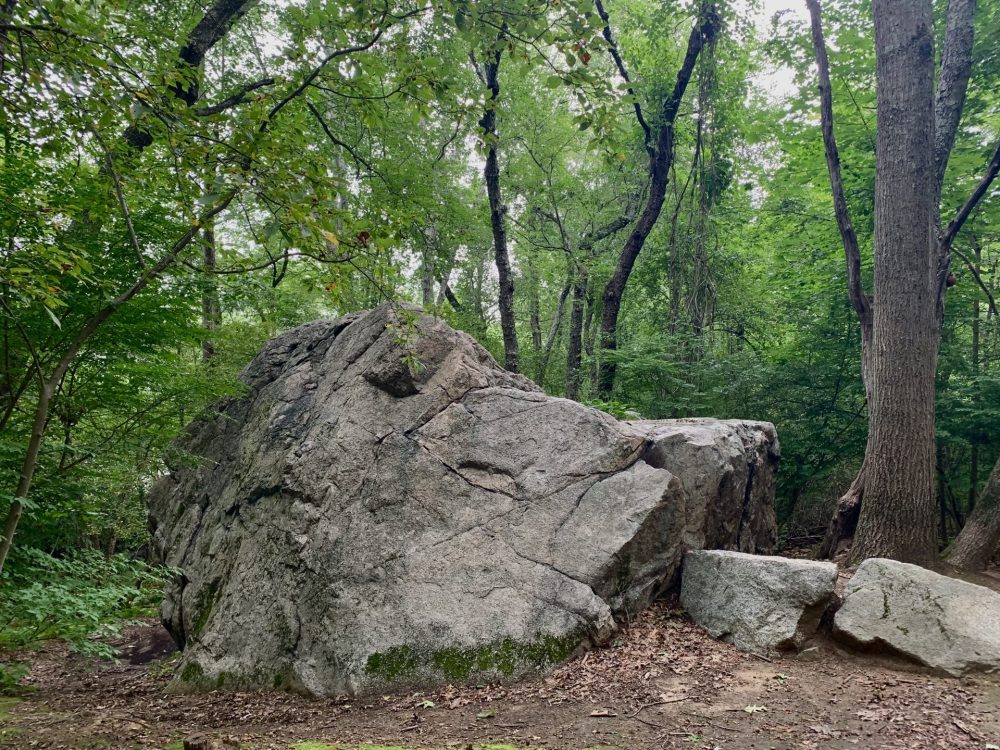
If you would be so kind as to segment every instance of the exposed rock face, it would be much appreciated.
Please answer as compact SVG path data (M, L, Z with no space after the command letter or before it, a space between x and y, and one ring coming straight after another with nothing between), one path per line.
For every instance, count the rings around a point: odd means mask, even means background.
M665 421L637 421L629 423L645 431L652 445L643 458L650 465L667 469L680 478L688 495L699 500L689 506L685 541L688 549L708 549L731 548L750 553L773 551L776 541L776 522L773 503L778 455L778 442L774 427L770 423L704 419L681 419Z
M873 648L885 648L930 667L956 676L972 671L994 671L1000 668L1000 595L987 588L938 574L918 566L879 558L872 558L863 562L846 586L843 604L834 618L834 634L852 644Z
M161 615L184 650L178 680L195 687L286 686L322 695L373 690L388 682L437 682L520 674L564 659L580 647L606 639L615 629L614 616L641 608L676 576L686 546L711 538L715 545L760 550L774 542L772 501L777 444L771 424L707 421L703 449L720 475L701 475L689 491L672 469L671 449L659 436L671 423L627 424L571 401L548 397L526 378L506 372L473 340L436 319L386 306L333 321L312 322L270 341L243 374L247 394L218 404L215 413L191 425L176 447L169 473L151 490L149 502L155 549L162 560L185 573L167 593ZM702 431L698 421L674 429ZM728 523L722 531L709 527L721 517Z
M831 602L838 573L836 564L771 556L760 556L728 551L701 551L690 551L685 556L682 578L681 602L689 614L714 637L727 641L744 650L765 654L776 651L796 649L817 630L823 613Z

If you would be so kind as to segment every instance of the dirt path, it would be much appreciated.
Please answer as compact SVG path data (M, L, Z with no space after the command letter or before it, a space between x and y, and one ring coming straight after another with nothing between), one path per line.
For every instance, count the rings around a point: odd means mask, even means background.
M487 743L558 749L607 748L719 748L726 750L897 748L908 750L985 750L991 744L1000 745L1000 677L953 679L931 676L896 662L850 654L822 641L802 656L768 662L714 641L667 603L650 609L610 646L594 651L548 676L512 685L453 688L427 693L385 695L356 700L340 699L315 700L279 693L172 695L165 692L174 658L166 655L165 633L154 623L129 628L122 643L122 664L97 666L51 646L37 655L27 682L31 690L15 703L0 704L0 748L177 748L181 739L199 731L233 737L245 748L286 748L308 740L355 748L359 743L460 749Z

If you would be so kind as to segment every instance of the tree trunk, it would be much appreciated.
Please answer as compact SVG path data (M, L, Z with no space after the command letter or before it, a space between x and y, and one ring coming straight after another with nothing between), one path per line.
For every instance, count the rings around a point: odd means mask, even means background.
M582 262L578 262L575 271L572 292L572 300L570 324L567 352L566 397L578 401L582 376L581 366L582 360L584 318L584 305L588 284L588 273L587 266Z
M529 326L531 334L533 355L537 366L541 355L542 343L539 277L536 269L530 258L527 263L528 283Z
M866 451L864 498L852 553L854 562L875 556L913 562L924 562L935 555L934 458L935 454L934 389L939 336L937 313L936 204L934 145L934 61L932 4L927 0L874 0L878 125L877 130L875 220L875 294L869 440Z
M976 504L979 475L979 443L978 434L971 434L970 439L970 469L967 511L972 514ZM972 321L972 349L971 353L973 373L978 383L980 352L980 324L981 318L980 301L978 296L973 300ZM977 240L974 244L974 261L973 270L977 276L981 271L981 247Z
M978 571L985 569L993 555L1000 546L1000 459L998 459L983 490L979 497L975 507L961 531L946 554L946 558L949 563L963 570Z
M487 155L484 170L490 213L490 220L494 243L494 253L499 282L498 302L503 337L506 369L512 372L519 372L519 352L514 313L514 280L509 258L504 221L505 208L502 201L497 149L496 108L498 104L500 88L498 79L502 48L498 46L497 50L491 53L484 67L484 81L490 93L483 116L479 121L487 147Z
M207 286L202 297L202 327L204 332L201 345L203 361L207 363L216 355L215 341L213 337L221 319L221 308L217 280L215 274L217 267L217 251L214 227L214 222L210 222L203 231L203 269Z
M942 182L961 117L971 67L974 29L975 0L950 0L936 96L933 101L933 166L931 223L936 228L939 222L939 200ZM840 160L834 138L829 69L823 37L818 0L806 0L812 20L812 34L819 74L823 134L838 223L847 257L849 293L864 332L872 323L872 303L862 291L860 280L860 257L840 178ZM945 281L948 272L950 240L1000 169L1000 146L987 173L976 190L938 241L929 240L933 269L932 288L936 287L937 336L943 312ZM916 42L927 44L929 11L925 5L918 8L917 35L907 38L906 32L896 33L906 23L913 25L913 7L906 5L896 14L882 7L877 11L882 13L883 42L897 45L921 66L919 74L926 78L928 69L933 73L933 62L920 57L926 50L913 51ZM876 415L869 409L869 443L861 471L840 503L820 552L830 554L845 531L861 504ZM877 62L889 61L896 50L880 47L876 39ZM880 96L891 83L882 77L884 68L880 68L877 77ZM866 377L865 387L869 405L873 403L871 391L872 379ZM897 186L903 191L921 189L924 184L907 186L904 179ZM880 223L902 222L899 216L887 216ZM862 363L870 370L871 358L862 353ZM896 65L896 72L905 75L905 65ZM896 103L906 106L905 95ZM936 361L937 337L932 357ZM926 102L918 104L926 114ZM923 153L916 156L923 161Z
M537 361L536 382L544 388L544 380L553 349L561 327L565 305L573 284L572 277L565 282L558 299L555 313L543 346L541 355Z
M601 398L608 399L613 388L616 370L614 355L617 345L617 327L624 290L635 263L660 214L665 197L668 177L674 154L675 122L680 105L693 72L695 64L704 44L711 41L714 35L716 21L713 8L704 10L690 34L684 60L678 73L673 91L663 105L662 120L650 160L650 186L647 200L622 250L615 270L602 295L601 342L602 353L598 381L598 392Z
M857 527L864 495L866 475L867 451L859 470L846 493L840 497L826 533L817 551L817 556L821 559L831 559L836 556L840 543L853 537ZM866 403L871 403L872 363L872 330L870 324L861 323L861 374L866 396Z

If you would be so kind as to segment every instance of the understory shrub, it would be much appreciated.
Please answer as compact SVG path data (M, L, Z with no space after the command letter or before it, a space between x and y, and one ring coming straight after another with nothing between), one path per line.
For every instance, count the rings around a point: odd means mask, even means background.
M100 639L115 635L122 624L131 618L154 615L169 571L122 555L107 556L94 550L82 550L60 559L37 549L22 548L13 552L0 578L0 650L27 648L47 639L58 638L66 642L72 650L87 655L113 657L113 648Z

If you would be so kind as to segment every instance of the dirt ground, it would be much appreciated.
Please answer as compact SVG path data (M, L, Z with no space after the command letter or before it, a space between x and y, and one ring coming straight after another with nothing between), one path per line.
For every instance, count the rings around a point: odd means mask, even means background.
M180 748L180 740L200 732L235 739L244 748L289 748L302 741L324 742L348 748L368 744L464 749L490 743L557 749L610 748L718 748L732 750L875 748L981 750L1000 744L1000 676L953 679L934 676L885 657L849 653L827 640L819 640L801 655L768 661L711 639L668 601L648 610L607 647L593 651L544 677L509 685L451 687L433 692L319 700L275 692L174 695L166 691L174 661L168 636L154 621L129 627L119 642L121 662L100 664L72 656L53 643L37 654L20 700L0 702L0 748Z

